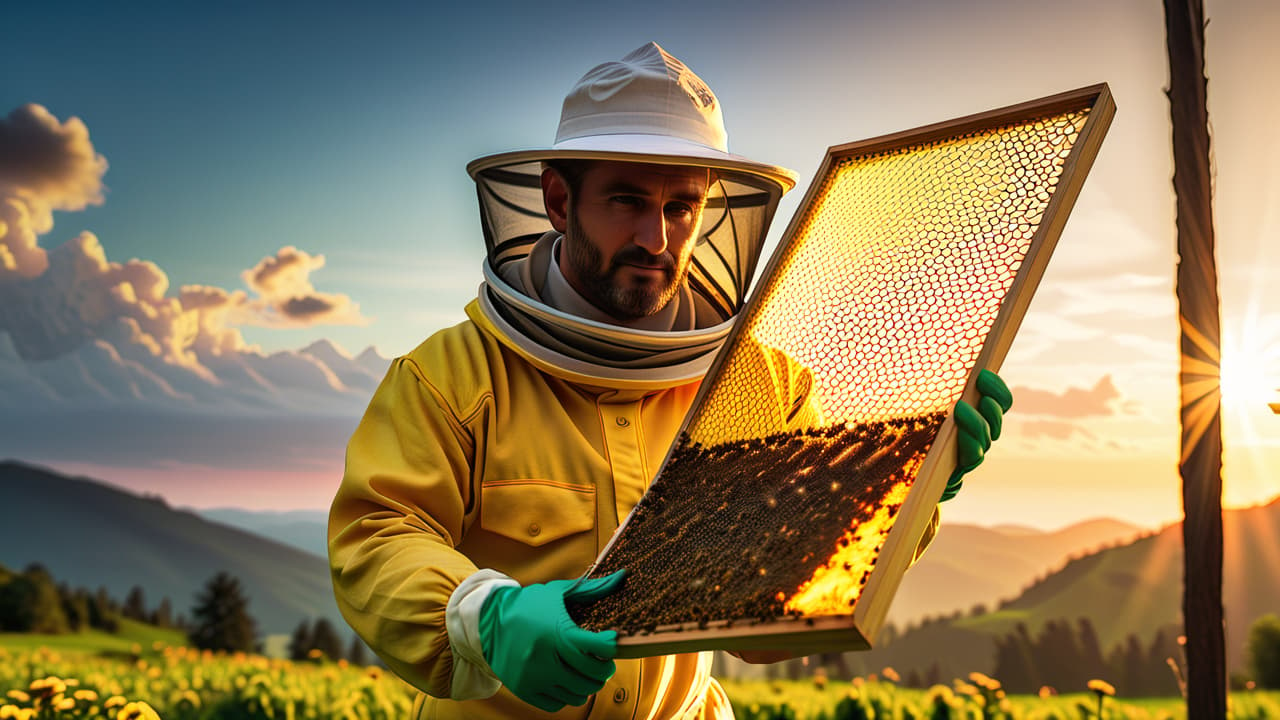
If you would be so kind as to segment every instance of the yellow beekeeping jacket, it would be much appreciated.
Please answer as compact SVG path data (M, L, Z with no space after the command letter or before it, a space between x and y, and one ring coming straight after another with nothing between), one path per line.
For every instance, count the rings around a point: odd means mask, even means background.
M540 370L471 303L467 309L470 320L436 334L392 364L349 443L344 476L329 518L330 567L338 604L346 620L395 673L423 691L414 706L415 718L621 718L732 718L726 697L710 675L711 652L617 661L617 674L583 708L567 707L551 716L523 703L504 687L490 699L459 702L445 699L450 694L453 660L445 627L445 609L453 589L479 568L493 568L524 584L576 577L585 572L654 477L696 394L698 383L655 389L621 389L584 385Z

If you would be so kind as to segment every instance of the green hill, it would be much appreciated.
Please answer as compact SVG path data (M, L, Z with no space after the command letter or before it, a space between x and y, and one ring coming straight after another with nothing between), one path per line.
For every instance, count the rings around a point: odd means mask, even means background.
M16 570L35 562L44 566L60 583L92 589L104 586L113 597L124 598L134 585L142 587L149 607L168 596L175 614L189 615L198 592L215 573L225 571L239 579L250 601L249 609L263 635L290 633L304 618L328 617L338 628L345 628L333 598L325 560L312 554L170 507L160 498L139 496L89 479L72 478L19 462L0 462L0 564Z
M989 528L944 521L928 550L904 577L889 611L888 619L900 628L928 617L949 614L957 610L968 612L977 604L993 609L999 601L1015 597L1034 580L1061 566L1068 557L1131 541L1144 531L1140 527L1109 518L1100 518L1082 522L1051 532L1012 526Z
M1181 524L1175 524L1132 542L1073 559L991 613L936 620L912 628L881 648L856 655L855 661L868 672L890 665L904 672L913 668L923 673L936 662L944 678L962 677L973 669L993 668L995 638L1013 630L1018 622L1025 623L1033 634L1050 620L1089 617L1097 631L1104 653L1133 632L1146 644L1159 628L1181 624L1182 556ZM1223 598L1226 621L1226 649L1229 669L1242 669L1245 664L1245 642L1250 624L1261 615L1280 612L1280 497L1265 505L1224 512L1224 567Z

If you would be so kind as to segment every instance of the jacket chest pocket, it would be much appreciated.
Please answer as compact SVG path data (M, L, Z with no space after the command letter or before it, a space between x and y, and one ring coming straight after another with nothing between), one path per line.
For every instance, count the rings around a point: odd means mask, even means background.
M482 484L479 524L484 530L533 547L539 547L595 527L595 488L588 486L579 486L545 480L514 480L486 481Z
M459 548L481 567L489 567L505 573L523 584L575 577L588 569L598 550L595 530L596 498L595 488L537 479L485 481L481 487L481 502L477 532L472 532Z

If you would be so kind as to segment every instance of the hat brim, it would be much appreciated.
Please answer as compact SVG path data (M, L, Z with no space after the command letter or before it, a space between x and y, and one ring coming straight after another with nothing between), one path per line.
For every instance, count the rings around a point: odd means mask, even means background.
M467 173L474 178L479 173L488 169L530 162L563 159L607 160L702 167L745 173L774 183L783 194L794 188L798 177L794 171L778 166L758 162L697 143L667 136L644 134L615 134L574 138L559 142L550 148L510 151L477 158L467 165Z

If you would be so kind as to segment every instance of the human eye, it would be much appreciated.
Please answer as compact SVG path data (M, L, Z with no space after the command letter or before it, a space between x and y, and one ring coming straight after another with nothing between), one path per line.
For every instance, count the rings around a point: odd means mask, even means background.
M665 209L668 216L679 218L687 218L693 216L697 210L690 204L685 202L675 201L667 204Z
M611 202L622 207L633 208L638 208L642 206L643 200L639 196L621 194L610 197Z

